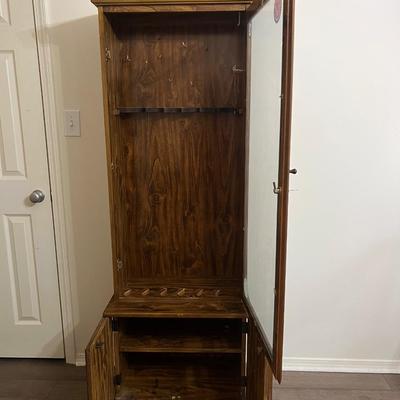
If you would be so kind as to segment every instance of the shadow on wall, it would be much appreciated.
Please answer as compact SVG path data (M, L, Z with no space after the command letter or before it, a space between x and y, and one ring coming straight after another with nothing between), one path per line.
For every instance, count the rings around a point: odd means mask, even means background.
M83 356L84 349L101 317L104 308L112 294L112 265L105 146L103 116L103 106L101 82L99 37L97 14L89 17L70 21L63 24L48 27L52 56L58 124L59 129L63 192L66 211L68 242L68 253L71 278L75 327L75 339L78 358ZM64 110L80 109L81 123L81 137L64 137Z

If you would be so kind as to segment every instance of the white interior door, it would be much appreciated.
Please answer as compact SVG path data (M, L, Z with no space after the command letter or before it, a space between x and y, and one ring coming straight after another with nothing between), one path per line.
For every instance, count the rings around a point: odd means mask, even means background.
M47 158L42 102L32 0L0 0L0 319L0 357L39 357L62 358L64 354L59 293ZM38 189L45 195L42 201L40 194L36 197L37 203L30 201L30 194Z

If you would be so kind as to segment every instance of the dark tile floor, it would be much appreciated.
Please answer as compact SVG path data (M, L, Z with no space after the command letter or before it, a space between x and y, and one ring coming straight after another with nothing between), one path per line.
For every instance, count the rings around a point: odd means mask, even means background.
M63 360L36 360L14 359L0 359L0 400L87 400L85 368L65 364Z
M0 359L0 400L87 400L85 374L85 368L67 365L61 360L34 360L12 359ZM274 400L400 400L400 375L370 374L315 373L305 373L289 372L284 374L282 385L274 387Z
M310 373L288 372L284 374L282 385L274 387L274 400L400 400L400 375L378 374L355 374L333 373Z

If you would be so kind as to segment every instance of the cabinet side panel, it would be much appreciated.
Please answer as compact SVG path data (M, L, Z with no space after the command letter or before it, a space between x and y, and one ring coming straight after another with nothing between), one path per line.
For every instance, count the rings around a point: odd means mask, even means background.
M104 12L101 6L98 10L99 20L100 46L103 94L103 102L106 146L107 166L108 176L109 198L110 217L112 241L114 291L118 295L121 286L125 286L120 282L123 277L119 272L117 267L118 253L118 238L116 230L116 219L118 215L114 196L115 174L115 155L113 150L112 133L116 128L116 119L112 112L115 102L115 88L113 76L114 74L113 62L116 44L116 38L108 18Z

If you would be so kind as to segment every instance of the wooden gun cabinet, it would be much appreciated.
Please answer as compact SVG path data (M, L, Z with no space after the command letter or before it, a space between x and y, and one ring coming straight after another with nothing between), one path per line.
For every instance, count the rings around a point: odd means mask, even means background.
M273 374L280 381L282 369L283 317L287 217L293 35L293 1L288 0L93 0L99 14L113 257L114 294L86 350L90 400L132 399L177 400L259 400L271 398Z

